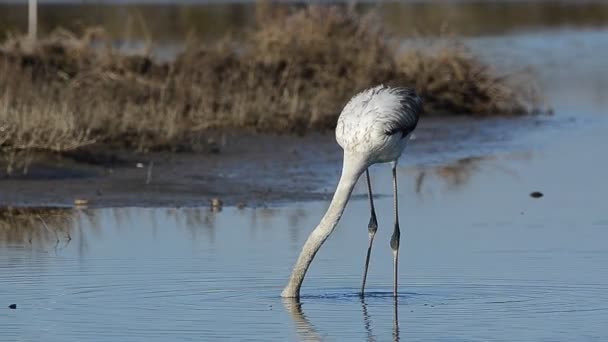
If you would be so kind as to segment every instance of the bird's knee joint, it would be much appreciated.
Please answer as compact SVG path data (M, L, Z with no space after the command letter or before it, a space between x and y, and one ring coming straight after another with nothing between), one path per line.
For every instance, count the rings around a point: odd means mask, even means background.
M400 233L396 232L392 235L390 242L391 249L394 251L398 250L400 245Z
M370 234L375 234L377 230L378 226L377 222L375 217L370 218L370 220L368 226L368 230Z

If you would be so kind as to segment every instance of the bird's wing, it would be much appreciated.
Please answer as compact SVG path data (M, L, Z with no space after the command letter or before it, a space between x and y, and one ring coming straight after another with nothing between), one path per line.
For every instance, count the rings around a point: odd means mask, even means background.
M388 89L394 97L397 97L394 105L388 113L386 123L386 134L391 135L401 133L403 138L407 137L416 127L418 122L420 113L422 110L422 100L415 92L412 88L402 87Z

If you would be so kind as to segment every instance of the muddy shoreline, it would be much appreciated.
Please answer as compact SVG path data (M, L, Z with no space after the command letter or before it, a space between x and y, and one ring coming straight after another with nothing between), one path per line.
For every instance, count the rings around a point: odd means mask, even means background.
M38 156L28 168L27 174L16 172L8 177L3 167L0 172L0 206L33 207L49 206L72 207L77 199L88 200L88 207L187 207L210 206L213 199L219 198L224 206L240 206L255 207L297 201L330 199L339 176L342 159L342 151L335 141L333 133L290 136L233 132L227 135L216 152L194 153L151 152L143 154L121 151L96 151L96 155L80 154L72 157ZM400 167L426 167L430 165L444 165L467 158L491 155L498 149L508 149L513 136L522 136L544 124L542 118L497 118L481 120L444 118L428 119L421 122L400 163Z
M301 137L243 134L227 137L228 142L217 151L204 153L189 153L151 152L143 154L123 151L107 151L90 159L84 154L69 156L47 155L40 156L28 167L27 174L16 172L10 176L4 173L0 179L0 206L24 206L28 207L51 206L73 206L76 199L87 200L89 207L114 207L137 206L149 207L168 206L209 206L213 198L219 198L226 206L260 206L266 203L290 200L322 199L329 195L319 190L327 181L327 174L335 163L337 173L341 153L331 135L309 135ZM327 166L318 168L319 163Z

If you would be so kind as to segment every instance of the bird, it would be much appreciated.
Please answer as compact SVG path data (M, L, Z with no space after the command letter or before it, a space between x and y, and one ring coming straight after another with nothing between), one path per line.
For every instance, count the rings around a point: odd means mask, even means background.
M423 109L423 102L412 87L394 87L381 84L356 93L344 106L339 116L335 131L335 139L343 150L343 164L340 178L329 206L320 222L308 237L302 248L288 281L280 295L285 298L300 298L300 290L306 274L317 252L336 227L350 198L353 190L361 175L365 172L370 206L370 219L368 225L369 240L360 295L364 295L367 274L372 246L378 226L373 200L369 171L371 165L383 163L391 163L394 201L394 227L390 242L393 256L393 296L397 297L398 260L400 239L400 232L398 210L396 166L400 157L418 124L419 117Z

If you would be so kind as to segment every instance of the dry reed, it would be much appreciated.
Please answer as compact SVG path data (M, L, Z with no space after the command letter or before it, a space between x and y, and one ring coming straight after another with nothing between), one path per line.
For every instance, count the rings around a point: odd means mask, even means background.
M153 148L190 148L202 142L203 133L208 130L242 128L268 132L295 133L333 129L342 106L348 98L361 89L380 83L414 85L424 98L426 115L441 113L478 116L531 113L536 104L535 89L519 87L461 48L447 47L434 51L408 50L399 54L372 14L363 16L339 7L323 8L312 6L294 11L260 6L258 16L260 25L242 41L226 39L210 47L191 42L172 62L157 63L148 55L127 55L116 51L101 29L90 29L80 38L61 29L30 47L22 37L10 39L0 47L0 153L6 157L21 151L36 150L67 151L95 144L142 150Z

